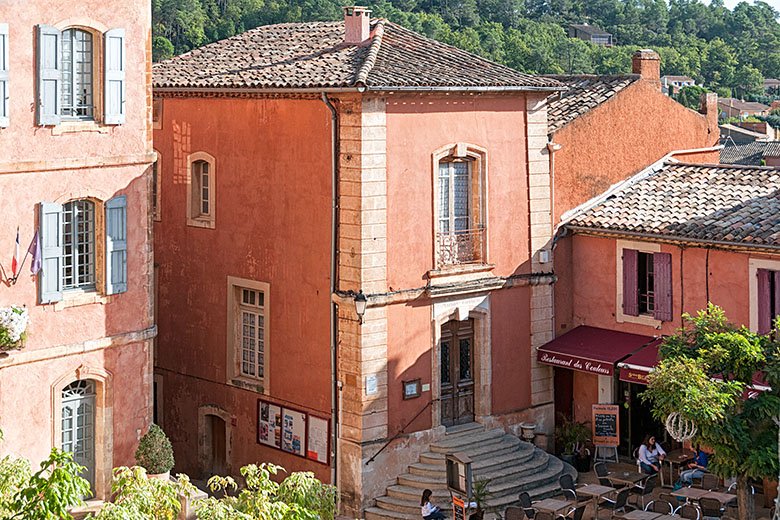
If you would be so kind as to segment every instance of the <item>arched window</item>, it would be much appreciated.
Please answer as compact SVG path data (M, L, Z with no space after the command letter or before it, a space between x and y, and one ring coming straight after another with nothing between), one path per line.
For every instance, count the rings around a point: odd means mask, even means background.
M91 289L95 287L95 205L92 201L84 199L69 202L63 205L62 234L63 253L62 260L62 286L64 290L73 289Z
M91 380L77 380L62 389L62 444L62 450L73 454L74 461L86 468L81 476L89 481L91 489L95 489L95 383Z
M67 29L61 33L62 84L61 97L61 114L64 119L82 119L89 120L94 119L94 53L93 36L90 32L80 29Z

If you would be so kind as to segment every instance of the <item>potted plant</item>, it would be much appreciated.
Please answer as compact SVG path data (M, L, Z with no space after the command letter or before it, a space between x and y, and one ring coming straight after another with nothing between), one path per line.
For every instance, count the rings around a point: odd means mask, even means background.
M469 515L469 520L483 520L484 515L488 508L487 503L493 496L491 492L487 489L492 479L481 479L473 482L472 486L471 501L476 504L475 512Z
M556 428L555 433L556 439L558 446L562 451L560 458L571 465L575 465L575 458L578 456L586 456L587 450L585 446L590 439L590 429L587 421L575 421L566 417L561 417L560 425Z
M22 348L26 339L26 333L29 320L26 308L14 306L0 308L0 351L18 350Z
M172 447L170 441L160 427L155 424L151 424L149 430L140 440L138 448L135 454L135 458L138 465L144 468L150 478L161 478L167 480L174 465L174 459Z

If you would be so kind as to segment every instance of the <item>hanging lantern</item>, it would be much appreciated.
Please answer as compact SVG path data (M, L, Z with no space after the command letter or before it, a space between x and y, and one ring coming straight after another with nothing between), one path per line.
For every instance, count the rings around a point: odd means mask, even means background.
M678 412L673 412L666 418L666 430L677 442L681 442L690 440L697 434L697 428L694 422L683 416Z

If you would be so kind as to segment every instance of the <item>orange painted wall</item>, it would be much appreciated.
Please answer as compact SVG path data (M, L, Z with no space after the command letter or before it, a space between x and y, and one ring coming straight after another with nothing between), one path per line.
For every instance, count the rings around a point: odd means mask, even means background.
M183 463L175 469L197 475L197 406L208 404L220 406L238 419L233 431L233 470L249 463L268 461L282 464L289 470L312 470L322 479L329 479L328 467L256 444L258 395L226 384L226 351L227 275L270 283L267 353L270 388L265 389L269 400L330 416L329 266L331 181L330 112L321 100L165 98L162 129L155 131L155 147L161 152L162 214L155 227L158 264L159 305L158 372L164 376L165 426ZM186 157L199 150L215 156L216 229L186 227Z
M434 236L432 154L445 145L464 142L488 149L487 211L488 262L496 265L493 275L505 275L529 272L529 237L525 115L525 96L454 96L430 97L394 96L387 100L387 267L389 289L398 290L426 285L428 271L434 268L433 252ZM529 290L525 289L493 291L490 296L491 317L493 413L517 410L530 404ZM401 381L411 375L422 378L422 384L430 383L431 367L432 318L430 306L394 305L388 313L389 431L407 423L432 396L425 392L422 399L402 400ZM430 428L430 413L414 422L413 430Z
M609 186L634 174L674 150L702 148L717 145L719 134L715 113L708 118L679 104L644 80L639 80L599 106L552 134L552 141L563 146L555 155L555 207L554 222L558 222L564 212L604 192ZM718 163L718 151L689 158L697 163Z

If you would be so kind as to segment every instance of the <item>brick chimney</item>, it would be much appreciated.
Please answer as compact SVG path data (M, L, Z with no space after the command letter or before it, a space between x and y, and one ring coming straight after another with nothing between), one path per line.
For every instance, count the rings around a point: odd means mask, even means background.
M641 49L634 52L632 56L632 73L641 75L644 80L654 83L660 90L661 86L660 81L660 56L654 51L650 49Z
M718 131L718 98L717 93L709 92L703 92L700 97L699 112L706 116L710 132Z
M369 39L370 33L370 18L371 10L365 7L356 6L344 7L345 19L345 39L344 43L348 45L358 45L362 44Z

